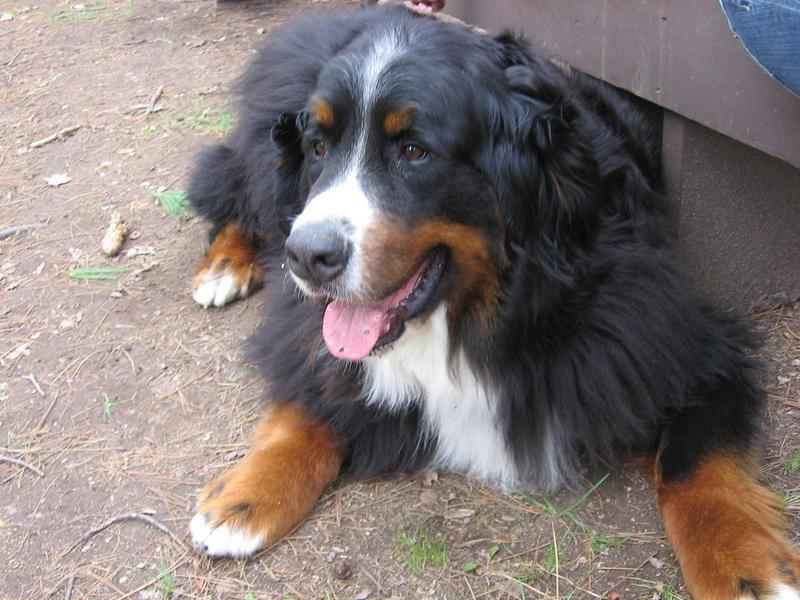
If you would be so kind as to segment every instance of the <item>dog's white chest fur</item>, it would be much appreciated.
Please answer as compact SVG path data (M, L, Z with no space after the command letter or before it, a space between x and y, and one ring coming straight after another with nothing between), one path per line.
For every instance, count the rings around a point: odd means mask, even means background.
M506 487L513 487L519 483L518 472L495 414L496 392L486 387L475 375L463 356L458 356L452 361L448 361L449 345L445 306L440 306L425 322L408 324L406 331L388 352L365 360L366 374L365 389L369 402L380 405L389 410L400 409L411 403L418 403L421 407L428 433L436 444L433 467L459 472L478 479L495 481Z

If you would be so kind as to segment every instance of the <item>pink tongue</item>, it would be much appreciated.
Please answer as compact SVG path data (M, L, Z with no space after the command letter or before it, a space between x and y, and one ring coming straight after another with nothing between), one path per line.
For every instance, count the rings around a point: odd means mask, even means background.
M336 300L328 304L325 311L323 323L323 336L330 353L338 358L350 360L360 360L368 356L381 336L387 332L391 325L390 316L384 307L382 301L375 305L351 304Z
M380 338L391 329L393 313L397 305L411 293L419 276L424 270L428 263L424 263L401 289L387 297L372 304L350 303L338 300L331 301L326 308L323 321L323 337L331 354L337 358L349 360L360 360L368 356Z

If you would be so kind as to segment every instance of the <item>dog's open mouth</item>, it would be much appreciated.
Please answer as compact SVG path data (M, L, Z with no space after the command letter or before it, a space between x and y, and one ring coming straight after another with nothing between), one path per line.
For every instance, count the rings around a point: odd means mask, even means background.
M420 315L427 309L433 298L444 271L446 260L446 252L442 249L438 249L425 259L411 278L397 291L382 299L371 303L346 302L342 300L333 300L326 307L323 323L323 336L330 353L338 358L349 360L362 360L374 351L395 341L402 335L406 322Z

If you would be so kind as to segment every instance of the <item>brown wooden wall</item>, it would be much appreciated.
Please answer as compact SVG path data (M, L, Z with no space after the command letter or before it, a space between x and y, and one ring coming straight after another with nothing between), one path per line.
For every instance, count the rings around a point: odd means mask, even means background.
M757 65L731 31L717 0L447 0L447 12L495 33L510 27L525 34L553 57L719 132L800 167L800 100L785 89Z

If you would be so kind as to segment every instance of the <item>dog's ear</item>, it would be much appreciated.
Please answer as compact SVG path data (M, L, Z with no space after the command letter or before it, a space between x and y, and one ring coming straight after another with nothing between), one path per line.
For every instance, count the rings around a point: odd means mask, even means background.
M298 113L281 113L276 120L271 130L271 139L277 150L277 161L276 181L274 193L278 227L281 232L288 236L293 219L299 211L300 193L300 174L302 170L303 158L301 142L307 123L307 113L303 111Z
M285 153L292 154L300 152L300 143L307 124L307 114L304 110L298 113L290 113L288 112L279 114L272 128L270 133L272 141L281 153Z
M563 82L563 76L553 77L553 72L543 72L534 65L514 65L507 68L505 73L510 92L514 144L524 153L530 152L537 165L539 200L552 210L553 225L564 235L575 229L572 233L580 234L592 220L592 214L598 209L598 166L591 139L590 122L583 117L579 100L572 97L567 87L559 84Z
M570 83L564 72L550 62L532 55L515 38L507 38L504 45L505 96L498 103L500 113L495 120L499 129L495 134L493 165L497 171L493 181L501 181L498 192L506 218L509 241L518 247L528 247L530 253L538 253L552 268L552 275L570 281L573 261L591 240L595 231L601 203L601 187L597 160L592 140L591 119L587 119L580 99L573 97Z

